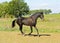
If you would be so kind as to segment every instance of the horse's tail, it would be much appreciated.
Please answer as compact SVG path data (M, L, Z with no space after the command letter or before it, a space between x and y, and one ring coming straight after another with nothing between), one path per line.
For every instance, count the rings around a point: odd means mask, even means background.
M15 24L16 19L12 21L12 29L15 25Z

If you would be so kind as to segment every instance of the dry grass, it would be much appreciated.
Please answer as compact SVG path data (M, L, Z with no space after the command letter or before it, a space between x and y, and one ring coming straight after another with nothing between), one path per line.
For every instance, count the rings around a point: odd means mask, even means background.
M4 32L0 31L0 43L60 43L60 34L58 33L44 33L44 34L48 35L49 34L51 36L46 36L42 35L43 33L39 34L41 35L43 36L37 37L39 36L33 37L35 36L23 36L19 34L21 33L17 32L8 32L2 31Z

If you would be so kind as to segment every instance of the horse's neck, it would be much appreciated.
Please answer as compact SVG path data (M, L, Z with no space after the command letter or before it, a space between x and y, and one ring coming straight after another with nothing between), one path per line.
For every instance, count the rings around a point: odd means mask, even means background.
M34 15L36 16L32 16L32 19L35 21L37 21L38 17L38 15Z

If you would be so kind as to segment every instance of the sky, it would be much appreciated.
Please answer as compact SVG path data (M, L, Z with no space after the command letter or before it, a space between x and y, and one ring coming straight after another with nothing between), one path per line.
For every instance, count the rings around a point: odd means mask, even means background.
M25 1L28 5L30 9L30 10L41 9L51 9L52 11L52 13L59 13L60 11L60 0L25 0ZM0 0L0 3L7 1L8 1L8 2L12 0Z

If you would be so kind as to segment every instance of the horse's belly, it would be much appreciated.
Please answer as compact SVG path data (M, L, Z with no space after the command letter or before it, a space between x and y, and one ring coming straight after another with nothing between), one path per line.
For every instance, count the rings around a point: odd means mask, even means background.
M36 24L34 23L22 23L25 25L30 26L34 26Z

